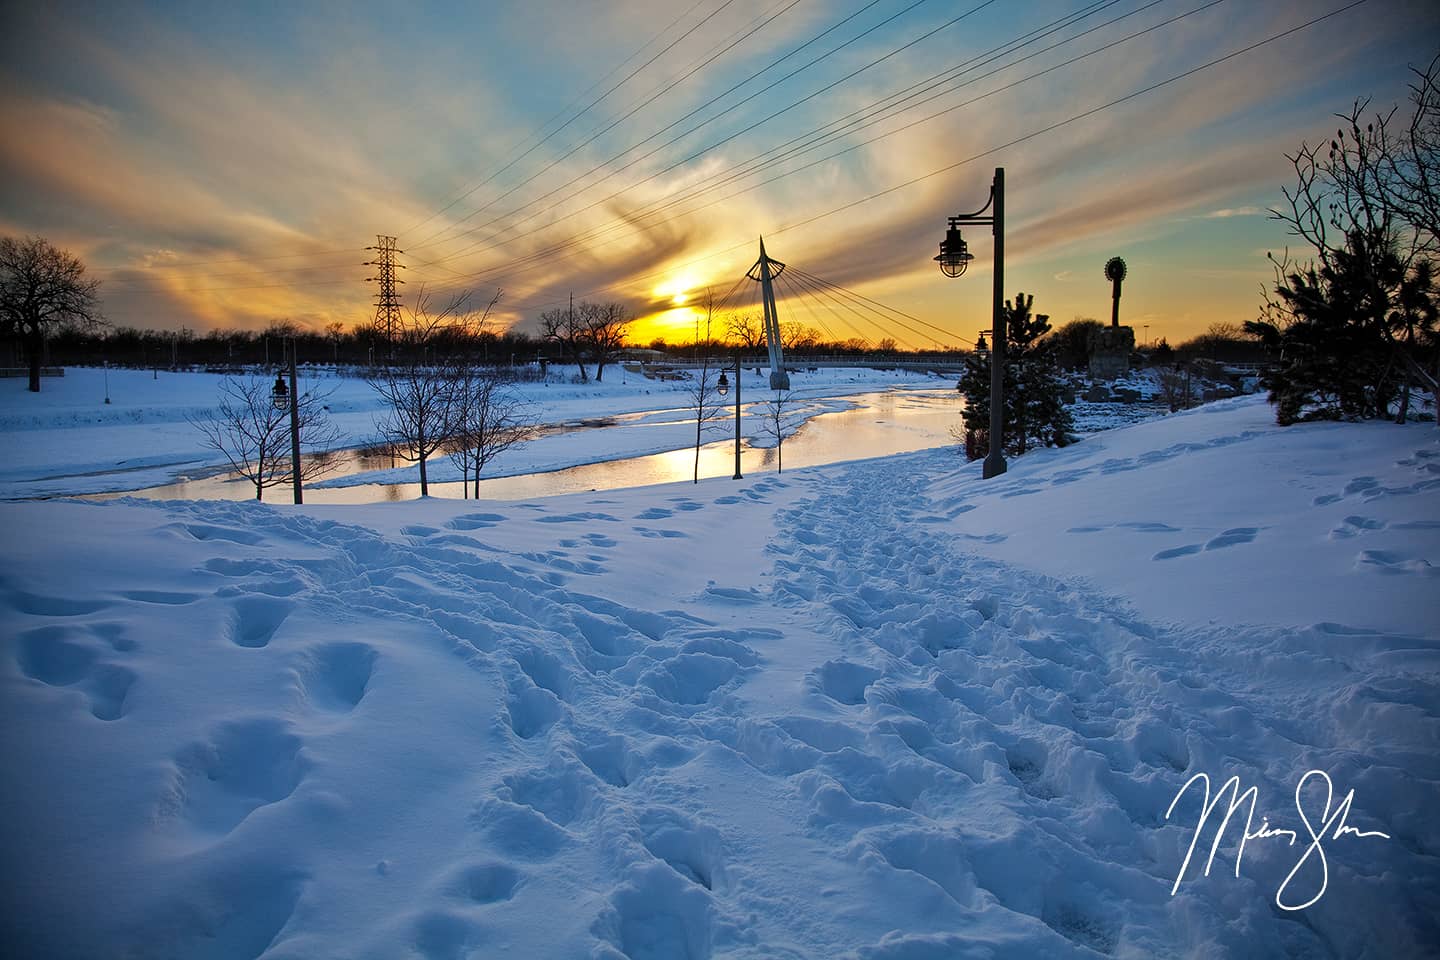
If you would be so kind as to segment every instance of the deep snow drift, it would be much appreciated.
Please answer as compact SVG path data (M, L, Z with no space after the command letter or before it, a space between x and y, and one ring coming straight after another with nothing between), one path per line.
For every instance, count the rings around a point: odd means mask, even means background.
M9 881L0 895L0 938L22 956L263 958L853 958L1249 956L1422 956L1440 941L1440 831L1428 815L1440 794L1440 441L1432 425L1273 425L1264 402L1247 398L1099 435L1067 449L1018 458L993 482L945 450L770 475L503 504L435 500L359 507L147 502L2 504L0 735L7 772L0 832ZM1239 833L1233 823L1206 877L1213 821L1172 897L1201 806L1193 790L1165 817L1178 791L1197 772L1259 788L1254 825L1304 831L1293 792L1311 769L1353 794L1347 826L1390 836L1326 839L1325 896L1300 912L1277 908L1276 893L1305 848L1272 836L1249 840L1236 874ZM1319 859L1312 856L1285 892L1291 904L1319 890ZM1324 792L1303 807L1318 824Z

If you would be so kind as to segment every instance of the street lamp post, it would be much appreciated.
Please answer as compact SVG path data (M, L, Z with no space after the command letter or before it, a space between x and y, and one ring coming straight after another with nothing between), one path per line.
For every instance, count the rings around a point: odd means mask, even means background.
M940 243L940 254L935 258L946 277L957 278L964 274L973 255L969 253L959 227L965 225L991 225L994 237L994 276L990 354L991 360L989 451L983 465L982 476L986 479L1006 473L1007 465L1003 455L1004 413L1003 380L1004 358L1007 341L1003 295L1004 233L1004 167L996 167L989 200L986 205L973 213L950 217L945 239ZM991 210L989 217L982 215Z
M737 349L735 360L735 472L732 479L743 479L741 468L741 358L740 353ZM723 370L716 388L722 398L728 393L728 382Z
M298 421L298 393L294 342L287 339L282 342L282 346L288 347L288 359L289 385L287 389L282 373L277 373L276 380L272 393L273 402L276 409L283 410L288 404L290 415L290 423L292 467L293 501L297 505L303 503L300 463L300 451Z

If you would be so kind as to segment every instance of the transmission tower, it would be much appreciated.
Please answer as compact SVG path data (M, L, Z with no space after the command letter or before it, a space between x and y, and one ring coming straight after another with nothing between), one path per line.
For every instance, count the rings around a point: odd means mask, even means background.
M379 282L379 288L375 299L376 307L375 322L377 329L383 333L392 357L395 340L401 321L400 303L395 284L405 283L394 275L396 268L403 269L404 265L395 262L395 254L404 253L396 248L396 236L377 235L377 245L365 248L377 252L377 258L363 265L377 267L377 276L366 278L368 282Z

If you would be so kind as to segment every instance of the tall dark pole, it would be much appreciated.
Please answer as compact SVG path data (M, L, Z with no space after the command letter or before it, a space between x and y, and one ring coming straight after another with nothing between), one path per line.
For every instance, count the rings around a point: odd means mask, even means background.
M1004 420L1004 389L1003 376L1007 337L1004 308L1004 168L996 167L993 185L994 281L992 313L991 372L989 451L982 468L982 476L986 479L1005 473L1008 467L1003 454Z
M735 471L733 479L742 479L741 464L741 356L737 349L735 361Z
M982 475L986 479L1005 473L1007 468L1003 453L1004 441L1004 364L1007 340L1004 288L1004 167L996 167L989 199L985 206L975 212L949 217L945 238L940 245L940 254L934 258L945 276L955 279L963 275L974 256L969 253L961 230L962 226L992 225L994 249L992 320L990 354L991 370L989 439L987 456L983 464ZM983 216L988 209L990 216Z
M294 503L298 505L303 503L301 473L298 410L298 396L295 354L296 346L293 340L289 340L290 422L292 461L293 491Z

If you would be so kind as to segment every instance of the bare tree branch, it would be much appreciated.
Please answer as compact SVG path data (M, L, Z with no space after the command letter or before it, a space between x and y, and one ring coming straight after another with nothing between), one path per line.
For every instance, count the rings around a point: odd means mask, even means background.
M290 412L288 402L283 409L275 406L270 382L266 378L253 376L242 379L226 378L221 384L221 400L211 417L194 417L189 420L201 433L206 445L224 457L231 470L255 486L256 500L262 500L265 488L291 483L293 479L290 437ZM341 434L329 420L325 402L333 391L320 392L312 390L301 394L297 401L299 438L302 449L301 482L317 479L334 469L335 461L326 454L340 442Z

